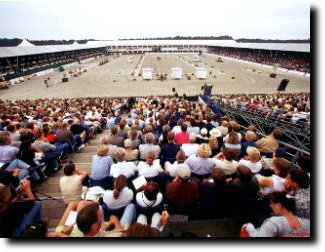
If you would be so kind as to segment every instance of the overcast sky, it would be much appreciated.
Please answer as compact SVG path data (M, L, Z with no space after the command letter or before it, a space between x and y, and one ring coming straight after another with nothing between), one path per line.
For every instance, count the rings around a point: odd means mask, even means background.
M306 0L213 0L198 0L194 1L176 0L119 0L101 1L97 0L79 1L70 0L60 1L42 0L44 1L0 1L0 38L24 38L33 40L44 39L106 39L111 40L127 38L165 37L172 36L212 36L229 35L235 38L292 39L310 39L310 3Z

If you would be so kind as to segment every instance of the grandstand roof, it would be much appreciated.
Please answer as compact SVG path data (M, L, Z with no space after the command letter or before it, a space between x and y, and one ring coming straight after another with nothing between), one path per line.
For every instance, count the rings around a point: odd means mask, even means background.
M285 51L302 52L310 52L310 44L308 43L237 43L234 45L225 45L225 47L245 48L252 49L271 50Z
M121 40L119 41L88 41L87 44L92 45L120 46L139 46L168 45L166 46L175 45L197 45L218 46L222 47L243 48L253 49L272 50L288 51L299 52L310 52L310 43L239 43L234 40Z
M192 45L217 46L223 47L256 49L269 50L291 51L296 52L310 52L310 44L284 43L238 43L234 40L117 40L115 41L89 41L85 44L60 45L44 46L34 46L31 44L27 46L7 47L0 47L0 58L21 56L60 52L86 49L97 48L108 46L160 46L164 45L168 46L185 45L183 46Z
M94 45L100 44L110 46L140 46L169 45L205 45L209 46L220 45L229 45L236 44L238 43L234 40L117 40L113 41L88 41L87 44L96 44Z
M62 45L40 46L33 46L11 47L0 47L0 58L11 57L30 55L31 55L60 52L87 49L103 47L103 45L99 46L101 45L96 46L96 45L79 44L77 45Z

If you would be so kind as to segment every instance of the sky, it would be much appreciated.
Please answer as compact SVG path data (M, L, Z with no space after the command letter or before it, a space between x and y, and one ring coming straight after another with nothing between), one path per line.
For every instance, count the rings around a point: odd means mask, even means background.
M185 36L215 36L228 35L234 38L290 39L310 39L310 2L306 0L198 0L159 0L114 0L106 1L94 0L80 1L74 0L4 1L0 1L0 38L24 38L32 40L60 39L86 39L111 40L133 38L143 38Z

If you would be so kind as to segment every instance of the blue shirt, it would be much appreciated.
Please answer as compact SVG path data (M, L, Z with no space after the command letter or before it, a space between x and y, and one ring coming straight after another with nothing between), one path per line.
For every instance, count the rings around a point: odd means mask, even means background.
M96 155L95 154L92 158L91 171L91 176L89 176L93 179L102 179L108 177L110 173L110 169L112 164L114 163L111 157L107 156L103 156L103 157Z
M192 155L185 160L185 162L190 168L192 173L199 175L206 175L211 173L211 171L215 164L214 163L213 159L209 158L204 158L197 156Z

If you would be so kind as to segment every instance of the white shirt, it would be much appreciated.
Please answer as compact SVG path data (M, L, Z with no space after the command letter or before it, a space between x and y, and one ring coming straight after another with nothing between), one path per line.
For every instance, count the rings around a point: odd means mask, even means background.
M195 155L196 154L199 147L199 144L193 143L195 144L189 143L184 143L183 145L182 143L181 150L183 150L186 156L188 157L192 155Z
M138 192L136 195L136 200L137 204L141 206L142 207L154 207L158 205L162 202L163 198L163 196L160 192L157 194L156 201L149 201L144 194L143 190L142 192Z
M260 228L256 228L250 223L246 224L246 229L249 234L250 237L279 237L287 235L290 235L290 233L309 233L310 231L310 220L301 218L297 218L301 227L300 228L299 230L293 230L290 226L289 222L288 221L285 217L281 216L274 216L265 220Z
M196 135L200 134L200 128L198 127L193 127L189 126L187 129L187 132L194 133Z
M250 169L252 173L256 173L260 172L261 168L262 170L262 166L261 162L252 163L250 160L247 160L241 159L238 164L238 165L242 165L245 166Z
M229 134L227 134L223 139L224 142L226 143L227 142L229 138ZM239 142L241 142L242 138L242 135L239 133L237 133L237 134L239 138Z
M121 174L127 177L128 178L134 175L134 174L137 169L136 165L132 162L128 162L124 161L123 162L119 162L115 164L112 165L110 171L110 176L116 178Z
M149 166L146 162L142 161L140 161L137 167L139 176L144 175L144 177L154 177L158 175L158 174L163 172L163 170L160 164L160 161L161 160L157 159L153 161L153 165L151 166Z
M114 190L108 190L104 192L103 199L104 203L106 204L108 208L113 209L118 209L124 207L129 204L132 200L134 195L132 190L130 188L126 187L124 187L120 193L118 198L116 200L114 197Z
M176 133L180 133L181 131L181 126L177 125L173 127L172 132L174 132L174 135L176 135Z
M81 200L82 188L82 176L76 175L73 175L69 176L64 176L60 178L60 186L64 202L68 204L72 202L73 201Z
M176 160L172 165L169 161L166 161L165 164L165 171L168 172L169 176L174 177L178 176L177 175L178 163Z
M140 159L145 159L148 152L150 151L154 151L156 155L155 158L158 158L161 151L161 149L159 145L149 144L141 144L139 145Z
M229 161L225 159L224 160L220 160L215 158L213 158L213 160L215 164L216 167L219 168L224 171L226 176L234 174L236 171L237 165L238 167L238 162L234 160L233 161Z
M284 184L285 180L284 178L280 177L277 175L272 175L271 177L273 181L273 187L260 187L260 193L264 195L266 195L273 192L277 191L281 191L280 192L285 190ZM254 176L258 179L262 176L258 174Z

